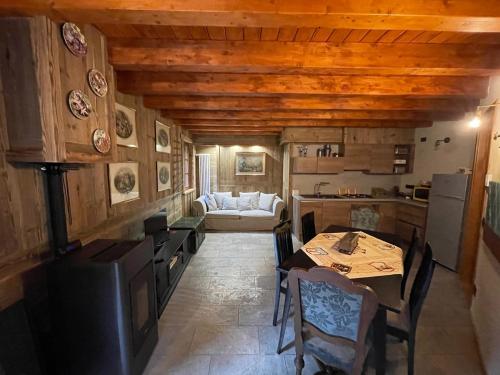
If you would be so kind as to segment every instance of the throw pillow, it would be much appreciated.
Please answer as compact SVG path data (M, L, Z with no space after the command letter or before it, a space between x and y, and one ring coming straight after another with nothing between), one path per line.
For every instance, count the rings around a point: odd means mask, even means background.
M205 201L207 205L207 211L214 211L218 209L216 200L212 194L207 194L205 197Z
M259 205L259 209L268 211L272 211L273 203L276 196L276 194L275 193L271 194L260 193Z
M238 198L234 197L224 197L223 199L222 206L222 210L238 210Z
M251 198L247 196L243 196L243 197L238 198L238 209L241 211L247 210L251 210L253 209L252 202Z
M251 200L252 209L258 209L259 205L259 198L260 192L256 191L258 192L240 192L239 195L241 197L249 197Z
M224 197L232 197L232 192L214 192L213 195L214 197L218 208L221 209L223 204L223 201Z

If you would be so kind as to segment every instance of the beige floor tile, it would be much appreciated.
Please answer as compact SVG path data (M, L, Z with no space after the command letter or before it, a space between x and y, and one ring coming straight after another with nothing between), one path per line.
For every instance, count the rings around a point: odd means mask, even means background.
M144 375L209 375L210 362L211 360L210 356L182 356L172 360L167 360L164 358L152 358L145 371Z
M274 355L224 355L222 356L213 356L210 367L210 375L281 375L286 373L287 369L282 356Z
M197 355L232 354L259 354L258 331L257 327L228 327L206 326L200 326L196 328L190 350L191 354Z

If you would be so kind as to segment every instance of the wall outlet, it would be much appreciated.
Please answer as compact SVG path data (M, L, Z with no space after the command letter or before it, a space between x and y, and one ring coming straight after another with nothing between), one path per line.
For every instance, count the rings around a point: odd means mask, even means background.
M420 143L421 142L423 143L427 141L427 137L421 137L420 139Z

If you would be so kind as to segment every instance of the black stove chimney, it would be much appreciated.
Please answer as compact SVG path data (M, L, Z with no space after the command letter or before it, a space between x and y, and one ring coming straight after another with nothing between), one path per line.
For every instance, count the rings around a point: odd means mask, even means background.
M80 241L68 242L68 237L66 219L66 206L67 192L65 188L65 174L68 169L77 169L77 167L68 164L48 163L43 165L41 169L46 174L49 209L53 246L56 257L61 257L67 252L75 249L81 247Z

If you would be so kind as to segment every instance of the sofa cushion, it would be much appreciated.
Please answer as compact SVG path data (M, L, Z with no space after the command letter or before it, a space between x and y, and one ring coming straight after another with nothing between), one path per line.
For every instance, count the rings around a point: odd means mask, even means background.
M208 194L205 196L205 200L207 207L207 211L212 211L217 210L217 203L213 195L214 194Z
M275 199L276 195L275 193L271 194L260 193L259 204L259 209L262 210L272 211L273 203Z
M232 197L232 192L214 192L213 194L217 204L217 206L220 210L222 208L223 202L224 197Z
M238 199L240 198L232 197L224 197L222 203L222 210L238 210Z
M250 210L246 211L240 211L240 216L243 217L257 217L261 219L273 219L274 217L273 213L265 210Z
M212 218L215 219L229 219L227 218L235 219L239 219L240 217L240 211L236 210L216 210L218 211L213 211L207 212L206 217Z
M250 197L246 196L242 197L239 197L238 200L238 209L241 211L250 210L254 209L252 207L252 201Z
M249 209L258 209L259 207L259 198L260 192L240 192L239 195L241 198L246 197L250 198L251 202L251 208Z

